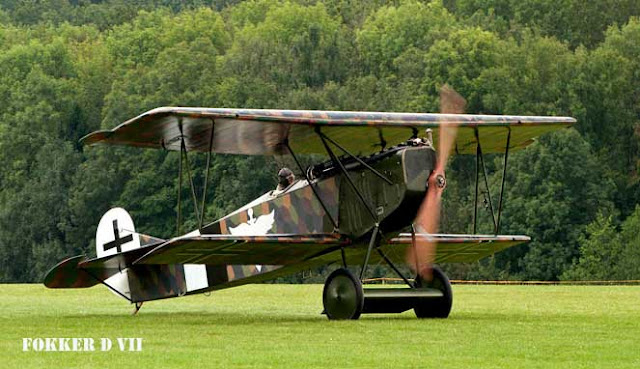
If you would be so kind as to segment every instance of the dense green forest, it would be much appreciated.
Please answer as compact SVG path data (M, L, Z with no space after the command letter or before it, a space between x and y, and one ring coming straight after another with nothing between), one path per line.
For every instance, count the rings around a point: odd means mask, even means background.
M116 205L129 209L140 231L166 238L175 233L178 154L151 150L79 146L78 139L93 130L110 128L149 109L167 105L189 106L432 112L438 110L437 88L447 82L468 99L468 113L547 115L569 115L579 119L575 128L541 137L536 143L510 157L501 232L532 235L533 241L474 264L446 266L452 277L522 279L640 279L640 183L638 178L640 142L640 18L639 0L436 0L432 1L338 0L241 1L113 0L2 0L0 8L0 282L40 282L46 270L64 257L83 253L94 254L95 227L103 212ZM214 155L206 219L213 220L274 187L276 168L288 159ZM470 233L473 210L474 158L459 156L450 164L441 231ZM497 194L501 178L502 156L488 157L491 188ZM202 182L205 156L192 156L199 168L194 174L198 187ZM482 232L490 232L487 210L481 206ZM193 217L187 219L184 229L197 226ZM187 200L184 214L194 214ZM186 186L182 198L191 196Z

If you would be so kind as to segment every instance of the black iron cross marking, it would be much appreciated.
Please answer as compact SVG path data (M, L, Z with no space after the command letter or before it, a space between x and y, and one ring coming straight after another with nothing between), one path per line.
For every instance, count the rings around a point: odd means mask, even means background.
M104 252L115 247L118 253L122 252L121 251L121 245L133 241L133 236L130 234L122 238L120 238L117 219L113 221L113 225L114 235L115 239L112 241L104 244Z

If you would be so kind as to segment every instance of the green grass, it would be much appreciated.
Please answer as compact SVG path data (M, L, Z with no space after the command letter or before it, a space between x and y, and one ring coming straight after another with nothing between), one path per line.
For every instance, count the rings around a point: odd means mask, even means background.
M91 368L169 368L173 367L304 368L430 368L636 368L640 367L640 286L454 286L454 308L449 320L417 320L411 311L398 315L365 315L358 321L329 321L320 314L322 285L253 285L213 293L208 297L202 295L147 303L138 316L130 316L131 306L101 287L84 290L50 290L38 285L0 285L1 336L0 347L0 368L86 367ZM22 352L22 337L90 337L94 338L143 337L143 352L121 352L115 347L108 352Z

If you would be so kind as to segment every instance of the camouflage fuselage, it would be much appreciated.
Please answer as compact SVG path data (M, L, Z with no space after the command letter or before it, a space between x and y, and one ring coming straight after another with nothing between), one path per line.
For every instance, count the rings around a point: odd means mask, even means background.
M372 230L377 222L385 237L393 237L402 229L411 224L424 197L428 178L435 164L435 152L431 146L399 146L362 159L391 182L386 181L355 160L343 158L348 174L374 214L364 205L343 173L328 162L314 167L312 171L316 176L310 185L305 179L296 182L282 192L271 191L230 214L201 228L200 234L226 234L248 236L258 236L268 234L336 234L353 246L368 242ZM197 293L270 279L316 265L325 264L326 260L320 257L308 262L284 267L277 265L206 265L206 288L189 290L185 284L188 273L183 265L153 266L136 265L129 274L133 301L143 301L180 295ZM345 251L359 260L362 249L346 246ZM311 184L316 188L319 197L314 194ZM152 281L147 275L155 275ZM335 227L331 217L337 222Z
M201 230L201 234L240 234L242 225L258 224L260 217L270 216L273 212L273 222L270 228L256 231L272 234L296 234L337 233L355 242L371 231L375 224L379 223L383 232L394 232L409 225L412 221L425 194L427 179L433 168L435 159L435 152L430 146L400 147L362 159L391 181L391 185L373 172L355 161L346 164L348 174L374 214L372 215L357 195L344 174L334 169L325 170L329 174L311 181L331 217L329 217L307 181L300 180L281 193L271 191L236 211L206 226ZM332 224L331 218L337 221L337 228Z

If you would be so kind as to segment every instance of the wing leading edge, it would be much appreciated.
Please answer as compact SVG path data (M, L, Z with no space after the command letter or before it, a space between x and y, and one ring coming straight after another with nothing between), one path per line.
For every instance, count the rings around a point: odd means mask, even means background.
M438 127L443 124L458 124L460 128L456 143L456 152L460 154L474 154L476 147L476 128L484 153L504 152L509 131L511 131L510 150L517 150L530 144L534 138L547 132L571 126L577 121L569 117L445 114L362 112L283 110L162 107L144 113L123 123L111 130L97 131L82 138L84 145L107 144L173 150L180 150L182 136L188 151L208 151L210 142L213 152L230 154L269 155L287 153L286 142L297 153L311 153L324 154L325 150L316 133L317 128L355 154L369 154L380 150L380 144L382 140L394 145L405 141L415 134L422 135L425 128L432 128L434 137L437 142Z

